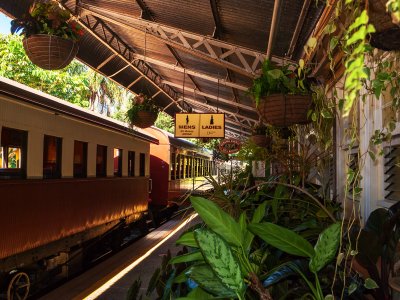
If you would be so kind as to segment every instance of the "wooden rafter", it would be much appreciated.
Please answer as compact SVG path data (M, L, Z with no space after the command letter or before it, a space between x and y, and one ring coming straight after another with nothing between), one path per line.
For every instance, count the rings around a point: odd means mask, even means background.
M103 20L117 25L127 29L144 30L153 37L161 40L166 44L170 45L195 56L242 74L251 78L255 76L266 56L265 54L257 51L222 41L206 36L189 32L154 22L123 15L108 11L106 12L93 5L86 4L80 4L81 14L89 14L97 17ZM282 58L271 56L271 59L278 64L282 64ZM231 62L227 59L236 57L237 64ZM224 49L224 53L218 54L220 49Z

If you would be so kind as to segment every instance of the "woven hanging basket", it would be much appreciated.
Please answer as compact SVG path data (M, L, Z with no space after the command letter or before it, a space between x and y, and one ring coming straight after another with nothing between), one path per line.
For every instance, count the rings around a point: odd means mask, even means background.
M269 96L262 100L258 106L258 110L267 123L277 127L287 127L296 124L306 124L311 122L307 117L307 114L312 104L312 95L294 95L274 94Z
M263 135L253 135L252 134L251 139L255 145L259 146L264 148L269 146L271 142L271 137L265 135L265 134Z
M77 42L52 35L39 34L33 35L23 39L23 46L27 55L32 62L33 63L43 69L50 70L55 70L64 68L73 60L77 53L79 48Z
M150 111L139 111L137 114L136 118L133 120L131 120L131 123L135 126L141 128L146 128L151 126L154 125L158 115L156 112Z
M386 51L396 50L400 50L400 26L393 23L392 17L386 10L386 4L387 0L377 0L375 1L369 1L369 11L368 11L370 23L374 25L376 32L371 35L370 44L374 47Z

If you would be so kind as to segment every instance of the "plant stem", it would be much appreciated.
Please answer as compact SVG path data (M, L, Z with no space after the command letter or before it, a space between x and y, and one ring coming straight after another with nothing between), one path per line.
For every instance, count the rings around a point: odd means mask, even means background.
M259 294L260 298L260 300L273 300L268 290L269 289L264 288L258 277L255 273L251 273L249 274L250 278L250 282L251 280L250 286L253 290Z
M251 190L263 185L270 184L281 185L289 187L300 191L306 195L316 203L331 219L333 222L337 222L335 218L322 203L308 192L306 190L294 185L280 182L272 181L264 181L249 188L244 190L241 195L243 195Z

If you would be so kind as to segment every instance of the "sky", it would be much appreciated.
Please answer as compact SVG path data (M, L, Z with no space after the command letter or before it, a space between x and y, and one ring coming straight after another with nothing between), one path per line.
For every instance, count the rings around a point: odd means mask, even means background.
M4 15L4 14L0 12L0 33L5 34L9 34L10 32L10 23L11 19L10 19Z

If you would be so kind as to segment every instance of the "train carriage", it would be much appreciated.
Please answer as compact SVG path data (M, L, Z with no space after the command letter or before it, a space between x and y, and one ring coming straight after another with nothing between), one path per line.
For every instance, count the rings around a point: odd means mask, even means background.
M158 144L158 139L143 131L132 130L120 122L83 109L69 103L4 78L0 78L0 275L5 293L10 293L16 286L16 281L29 281L32 270L49 270L61 265L60 272L69 273L72 264L71 259L75 252L99 237L104 237L110 232L142 220L148 209L150 144ZM121 242L117 237L115 246Z
M158 128L152 127L145 130L158 139L159 143L150 145L150 174L153 188L150 196L152 205L157 207L162 206L168 206L172 200L177 199L186 192L197 188L207 182L204 177L210 175L215 175L217 171L214 161L212 159L212 153L184 139L176 138L170 133Z

